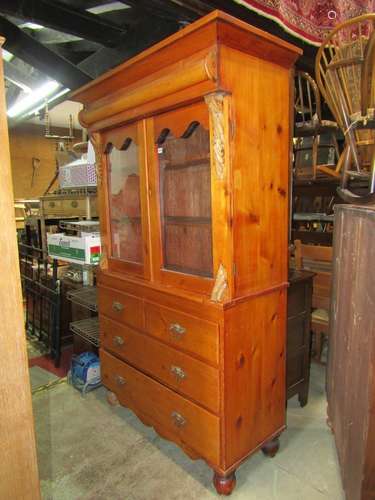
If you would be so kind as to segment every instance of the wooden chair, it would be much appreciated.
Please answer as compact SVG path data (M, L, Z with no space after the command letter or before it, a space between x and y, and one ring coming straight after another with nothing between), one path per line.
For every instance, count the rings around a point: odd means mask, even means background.
M317 83L321 92L345 136L345 147L334 174L341 176L341 185L338 191L340 195L346 202L364 204L375 203L375 14L366 14L340 24L329 34L322 44L317 53L315 66ZM364 179L368 181L368 193L359 197L349 189L349 181L353 178Z
M332 266L332 259L333 251L332 247L326 246L304 244L299 240L295 240L295 268L298 270L304 269L313 271L315 275L313 283L313 292L312 303L313 311L311 317L311 329L314 335L315 341L315 351L313 359L321 363L322 345L323 335L329 336L329 316L331 296Z
M322 120L321 103L320 93L317 85L313 78L307 73L302 71L297 71L295 79L295 115L294 138L313 137L312 148L312 156L313 178L316 179L317 171L330 174L333 170L327 165L318 165L318 152L321 134L329 134L338 159L340 156L337 135L339 128L337 123L329 120ZM298 148L298 150L303 150L306 148Z

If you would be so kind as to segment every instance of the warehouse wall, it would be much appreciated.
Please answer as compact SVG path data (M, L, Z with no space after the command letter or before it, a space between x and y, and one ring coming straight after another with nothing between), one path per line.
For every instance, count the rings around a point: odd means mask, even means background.
M12 172L14 192L14 198L18 199L22 198L26 199L37 198L43 194L48 186L54 175L56 167L55 156L55 141L44 137L45 130L43 126L25 123L9 130L9 136ZM59 135L67 135L69 130L54 127L51 133ZM32 163L32 158L36 158L40 160L39 165L35 172L34 179L32 182L32 174L33 170ZM81 135L79 131L75 131L77 142L81 140Z

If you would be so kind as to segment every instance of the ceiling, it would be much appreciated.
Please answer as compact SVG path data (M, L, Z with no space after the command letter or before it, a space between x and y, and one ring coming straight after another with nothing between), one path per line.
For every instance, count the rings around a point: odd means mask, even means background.
M284 31L275 23L245 8L231 0L128 0L124 1L102 0L0 0L0 34L6 38L4 62L4 67L9 125L13 126L26 119L35 119L35 113L43 114L45 101L51 99L50 108L65 100L69 89L74 90L148 47L180 29L187 24L216 8L221 9L304 48L305 52L300 64L306 69L312 68L316 49L302 42ZM41 96L40 90L49 80L50 86ZM61 111L59 121L70 111Z

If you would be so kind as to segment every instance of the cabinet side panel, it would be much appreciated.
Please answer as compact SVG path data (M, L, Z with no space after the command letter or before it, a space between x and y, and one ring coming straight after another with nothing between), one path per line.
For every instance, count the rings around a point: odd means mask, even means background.
M232 92L233 119L232 165L234 204L234 259L236 270L235 282L236 296L270 287L287 281L288 209L288 182L290 139L289 129L290 103L290 70L226 47L222 47L222 65L221 70L222 86Z
M262 443L283 428L285 424L285 344L286 316L286 288L272 293L251 298L246 302L225 310L225 359L224 363L225 379L225 400L224 398L226 464L227 468L246 457Z

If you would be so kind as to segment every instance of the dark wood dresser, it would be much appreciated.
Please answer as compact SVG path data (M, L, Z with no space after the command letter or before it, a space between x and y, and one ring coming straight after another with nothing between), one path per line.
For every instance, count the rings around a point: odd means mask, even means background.
M309 387L311 339L311 316L312 294L313 281L314 273L309 271L299 271L291 270L289 274L288 302L287 315L287 374L286 378L287 390L287 400L297 394L302 407L307 404Z

